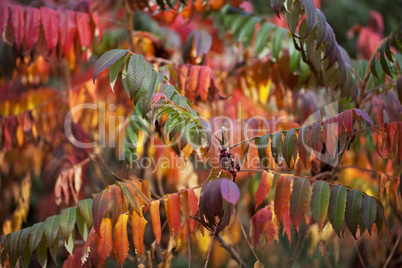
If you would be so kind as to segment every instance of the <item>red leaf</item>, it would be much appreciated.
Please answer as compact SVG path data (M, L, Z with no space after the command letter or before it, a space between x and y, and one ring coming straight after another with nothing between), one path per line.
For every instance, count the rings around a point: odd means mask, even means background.
M193 189L191 189L191 188L187 190L188 194L188 201L190 213L190 214L193 218L196 214L198 210L198 198L195 193Z
M89 24L89 20L90 18L88 14L83 12L76 12L76 22L79 27L77 27L80 43L82 47L87 47L90 45L91 41L91 32Z
M17 49L19 49L24 37L24 29L25 25L24 20L24 11L21 5L10 5L11 16L10 17L11 26L14 32L14 36L16 45L17 45Z
M8 3L5 1L1 1L0 4L0 36L2 35L7 25L9 14Z
M346 130L350 137L352 137L353 131L353 110L347 110L343 113L344 123Z
M100 228L100 232L98 233L97 242L97 252L102 263L105 264L106 259L110 254L111 253L113 248L112 231L112 224L110 219L106 218L104 218L101 223Z
M263 229L266 241L271 245L273 245L274 240L277 239L278 233L278 228L279 230L277 223L275 222L271 219L271 220L266 221L263 227ZM270 212L272 213L271 210Z
M143 216L133 211L131 214L132 225L133 241L138 255L141 255L144 251L143 244L145 227L147 222Z
M264 201L268 194L271 188L273 181L273 174L266 171L264 171L261 177L261 181L260 182L257 190L255 194L255 203L256 201L255 209L257 209L260 204Z
M343 113L340 113L339 115L338 113L334 119L334 123L337 125L338 129L338 137L340 137L343 130Z
M152 225L153 231L157 244L160 245L161 239L161 232L160 213L159 209L160 205L160 201L158 200L151 202L150 210Z
M94 199L92 207L92 212L94 227L97 233L99 234L100 228L101 223L105 213L106 213L111 198L111 194L108 188L101 193L97 195Z
M75 12L71 10L66 10L62 8L61 7L58 11L59 15L59 23L60 41L63 51L64 55L68 54L69 51L73 45L76 34Z
M192 66L191 67L189 73L187 86L189 99L192 102L194 102L196 97L196 93L198 85L198 79L200 72L201 68L202 67L198 65L194 65Z
M81 259L81 263L83 264L87 261L90 251L91 251L90 248L91 243L93 242L96 237L96 233L94 228L91 228L87 239L84 246Z
M202 69L201 67L200 72L198 80L198 88L199 94L201 98L203 101L207 100L209 89L211 82L211 69L207 66L202 66Z
M322 150L322 146L321 127L321 122L317 122L313 124L312 125L310 135L310 140L312 149L316 152L313 153L317 154L320 154Z
M257 247L259 243L259 239L262 233L264 228L264 224L268 222L268 221L272 221L272 212L268 209L264 207L256 212L256 214L252 217L250 227L250 235L253 243L255 247Z
M398 124L397 122L393 122L389 124L388 123L387 130L389 141L391 148L394 148L396 144L393 142L397 141L396 142L398 141L397 132Z
M277 217L279 223L283 218L283 216L288 205L288 202L290 198L290 187L292 179L290 176L282 175L281 175L278 180L276 187L275 200L274 210Z
M45 7L41 7L42 25L44 30L44 34L47 42L47 47L50 51L51 50L56 47L58 40L58 27L59 25L58 14L55 10Z
M29 50L35 45L38 40L39 35L40 23L40 10L36 8L30 7L26 7L26 18L25 35L26 45L28 50Z
M170 230L172 235L176 234L180 227L180 211L179 196L176 194L169 194L165 200L165 208L168 222Z
M101 20L98 14L94 13L91 13L92 20L94 23L96 28L95 33L95 35L98 35L98 43L99 45L103 37L103 28Z

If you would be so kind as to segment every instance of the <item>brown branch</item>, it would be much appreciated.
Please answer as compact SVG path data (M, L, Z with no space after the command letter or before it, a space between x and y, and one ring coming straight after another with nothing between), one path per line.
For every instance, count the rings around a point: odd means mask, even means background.
M242 267L248 267L248 266L241 258L239 254L233 247L233 246L228 243L221 235L221 234L214 235L220 243L222 247L226 249L231 255L234 260Z
M210 255L212 250L213 244L215 237L216 236L213 236L210 244L207 256L205 266L204 264L204 268L208 268L207 267L210 257Z
M239 223L243 234L250 248L250 249L253 253L257 261L260 262L260 261L256 253L249 240L242 224L238 215L236 214L237 219Z

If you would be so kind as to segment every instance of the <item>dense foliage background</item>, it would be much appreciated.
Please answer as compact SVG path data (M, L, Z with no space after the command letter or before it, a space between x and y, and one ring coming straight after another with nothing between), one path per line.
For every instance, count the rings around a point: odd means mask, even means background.
M401 1L313 1L239 0L151 1L141 0L109 1L8 1L0 0L0 186L1 266L129 266L217 267L256 266L400 267L402 262L402 225L400 180L402 176L402 51ZM93 144L87 147L80 146L76 141ZM306 151L301 144L307 144L314 152Z

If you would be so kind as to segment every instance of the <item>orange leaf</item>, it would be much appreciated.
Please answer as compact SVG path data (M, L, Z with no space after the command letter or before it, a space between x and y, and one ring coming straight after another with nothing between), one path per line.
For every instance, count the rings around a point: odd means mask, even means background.
M176 234L180 227L180 209L179 196L176 194L170 194L168 195L167 196L167 200L165 200L165 206L167 218L170 230L172 235Z
M150 210L152 225L153 231L157 244L161 245L160 244L161 238L161 232L160 213L159 209L160 203L160 201L158 200L151 202Z
M276 187L275 200L274 210L279 222L282 220L284 212L285 212L287 205L288 207L288 202L290 198L290 188L291 182L292 180L290 176L282 175L281 175L278 180Z
M132 225L132 229L134 245L139 256L140 255L144 252L143 244L145 227L147 222L144 217L139 215L134 211L131 214Z
M192 102L194 102L196 97L196 93L198 86L198 79L200 72L201 66L196 65L192 65L190 69L188 79L188 92L189 100Z
M287 233L286 234L289 240L290 245L291 243L291 222L289 212L289 207L287 207L284 214L283 219L283 233Z
M111 220L107 218L103 218L100 227L97 243L97 252L101 262L105 264L106 259L110 254L112 250L113 246L112 233L112 224Z
M188 220L190 215L194 216L198 210L198 198L195 194L193 189L188 189L180 194L180 202L182 214L183 214L186 220Z
M181 93L183 95L185 95L186 86L187 82L187 77L189 73L189 66L187 65L183 65L179 71L179 81Z
M116 257L120 267L122 267L123 263L127 256L129 249L129 245L127 233L127 227L128 215L122 213L119 217L115 226L114 235L114 246L116 254ZM134 212L134 214L138 214L136 213Z
M207 100L209 89L211 82L211 69L207 66L202 66L202 67L200 70L199 79L198 77L199 87L199 94L201 98L203 101Z
M255 203L256 201L255 209L264 201L268 194L271 188L273 181L273 174L266 171L264 171L262 175L261 180L259 184L258 188L255 194Z
M263 229L266 241L271 245L273 245L273 242L276 238L277 240L278 232L278 225L272 219L267 221L266 221L263 226ZM270 209L269 212L271 212Z

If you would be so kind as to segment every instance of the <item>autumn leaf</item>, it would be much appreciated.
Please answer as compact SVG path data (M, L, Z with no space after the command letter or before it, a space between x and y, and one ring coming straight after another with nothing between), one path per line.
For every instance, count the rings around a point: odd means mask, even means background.
M273 174L266 171L265 170L262 174L260 182L257 190L255 194L255 200L256 206L255 204L255 209L257 209L260 204L264 201L268 194L272 186L273 180Z
M327 217L328 207L330 199L330 188L328 183L323 181L318 181L314 183L313 192L312 190L311 208L314 220L316 221L320 229L323 229L326 217Z
M24 19L24 12L23 7L19 5L13 4L14 5L10 5L10 20L11 26L14 32L14 36L15 42L17 46L17 49L19 49L22 43L24 36L24 28L25 24Z
M106 189L95 197L93 202L92 209L93 222L95 229L98 234L100 234L100 226L104 216L108 208L108 205L110 201L111 197L111 195L109 189Z
M140 255L144 252L143 242L144 240L144 235L145 227L147 222L143 216L138 214L134 212L131 213L132 229L134 245L139 256Z
M88 14L89 13L80 12L76 12L76 24L80 27L77 27L77 30L81 46L85 48L89 47L89 46L91 42L91 31L89 25L90 18Z
M181 224L180 221L180 209L179 196L176 194L168 194L166 199L165 200L165 208L168 222L171 233L171 235L175 235L179 229Z
M38 40L39 36L40 22L40 10L36 8L32 7L26 7L26 14L25 21L26 19L25 34L26 47L29 50L35 45Z
M308 207L311 193L311 189L310 182L308 179L303 178L299 177L301 178L297 178L294 184L292 194L290 200L290 218L294 226L298 226L304 217Z
M285 212L286 207L288 206L288 202L290 198L290 188L291 182L292 180L290 176L282 175L281 175L278 180L277 182L275 196L275 201L274 210L276 215L279 222L281 221Z
M58 13L54 10L50 8L46 7L41 7L41 19L44 32L47 43L47 47L50 51L54 48L56 47L58 40L58 28L59 24Z
M97 252L102 263L105 264L106 260L106 259L110 254L111 253L113 248L112 229L112 224L111 220L107 218L103 218L100 226L99 231L97 238Z
M63 53L66 55L68 54L72 46L73 46L77 28L75 20L75 12L71 10L67 10L62 8L59 8L58 12L59 16L59 27L60 39L60 43L63 49Z
M125 260L128 254L129 249L129 245L127 231L127 224L129 216L125 214L121 214L118 219L115 225L114 230L114 247L116 254L116 256L119 266L122 267Z
M161 239L161 232L160 213L159 209L160 205L160 201L158 200L151 202L150 210L152 225L153 231L155 238L156 242L160 245Z

